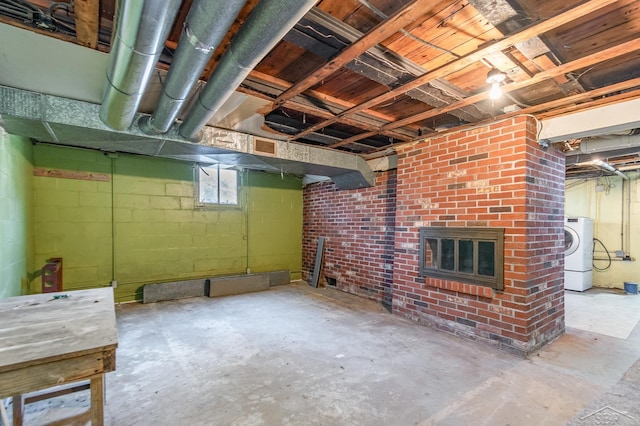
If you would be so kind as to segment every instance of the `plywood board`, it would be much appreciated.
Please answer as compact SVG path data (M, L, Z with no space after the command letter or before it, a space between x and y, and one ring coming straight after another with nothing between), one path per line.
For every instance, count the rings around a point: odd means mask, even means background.
M113 293L113 289L109 287L95 289L39 294L7 298L0 301L0 373L39 364L46 360L66 359L106 350L115 349L117 345L117 335ZM113 361L108 361L109 366L113 367Z
M315 258L314 270L309 284L313 287L317 288L319 281L319 277L321 270L323 256L324 246L324 237L319 237L317 246L317 250Z

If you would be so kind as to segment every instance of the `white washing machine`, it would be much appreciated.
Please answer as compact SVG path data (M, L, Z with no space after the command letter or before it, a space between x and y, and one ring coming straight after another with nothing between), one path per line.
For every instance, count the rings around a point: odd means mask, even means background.
M592 287L593 240L593 233L594 226L593 219L586 217L565 217L565 225L564 229L565 237L565 289L579 291L584 291Z

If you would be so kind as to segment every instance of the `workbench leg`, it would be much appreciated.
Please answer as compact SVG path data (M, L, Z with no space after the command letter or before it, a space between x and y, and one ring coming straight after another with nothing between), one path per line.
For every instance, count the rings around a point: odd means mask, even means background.
M23 422L23 397L21 394L13 396L12 400L13 408L13 426L22 426Z
M104 420L104 409L103 405L104 401L104 375L100 374L92 377L90 382L91 396L92 426L103 426Z
M3 399L0 399L0 417L4 426L8 426L9 425L9 421L8 414L7 414Z

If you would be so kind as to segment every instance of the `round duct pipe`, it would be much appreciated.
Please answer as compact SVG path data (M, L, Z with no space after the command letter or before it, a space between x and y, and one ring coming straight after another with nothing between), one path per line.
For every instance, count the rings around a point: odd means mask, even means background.
M117 19L114 39L109 57L107 76L108 82L106 87L100 112L100 119L107 125L116 130L125 130L131 125L150 77L160 56L181 2L180 0L120 0L118 4Z
M315 4L317 0L261 0L251 13L220 61L209 81L200 94L178 130L183 137L193 139L242 82L252 70L284 36Z
M140 128L148 134L166 133L170 128L199 78L212 55L226 34L244 5L246 0L229 0L223 2L204 0L196 0L189 11L170 69L163 85L163 89L152 117L145 116L140 121Z
M581 153L587 153L601 152L627 148L640 147L640 135L627 135L623 136L605 136L589 139L583 139L580 143L579 149Z

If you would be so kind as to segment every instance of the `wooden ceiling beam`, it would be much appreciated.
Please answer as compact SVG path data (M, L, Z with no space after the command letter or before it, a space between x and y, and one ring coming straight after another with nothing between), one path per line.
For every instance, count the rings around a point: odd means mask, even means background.
M285 107L319 117L323 119L330 119L336 115L327 110L298 102L293 99L288 101L282 106ZM251 78L268 83L284 90L292 85L286 81L255 70L250 73ZM315 98L342 108L349 108L353 106L353 103L318 92L314 91L307 92ZM360 128L366 130L377 130L381 127L372 124L363 122L354 118L349 119L345 118L342 122L347 125ZM399 140L404 141L412 139L410 136L395 130L379 132L383 135ZM364 111L364 115L370 115L373 119L377 119L385 121L392 121L394 118L385 114L374 111ZM262 94L261 98L268 100L274 99ZM270 111L260 111L265 115ZM255 95L258 92L252 91L250 92ZM241 87L238 91L245 91Z
M274 109L282 105L288 100L301 93L328 77L365 52L372 47L383 41L403 28L413 22L427 11L430 10L431 0L414 0L411 4L398 11L395 15L384 21L379 24L366 34L343 50L334 58L314 71L309 75L292 86L278 97L274 102Z
M362 122L354 119L345 119L344 124L370 131L376 131L373 133L396 139L394 140L405 142L414 138L395 130L384 131L380 132L379 127L371 124ZM332 117L335 115L324 109L305 104L292 99L285 103L284 107L303 113L318 117L322 119L327 119ZM240 92L266 100L271 101L274 99L267 94L242 86L237 89ZM371 147L365 144L359 144L361 145ZM265 116L264 111L261 112Z
M257 71L255 69L250 72L250 77L254 78L257 80L267 82L279 87L283 90L287 90L292 87L292 84L277 77ZM308 90L307 94L316 99L333 104L346 109L353 107L356 104L345 100L313 90ZM395 117L379 112L372 110L367 110L362 112L373 117L386 121L391 121L395 119Z
M640 78L636 78L627 81L552 101L546 103L533 106L509 113L502 114L491 119L482 122L472 123L457 127L448 131L428 133L417 140L423 140L432 137L438 137L449 134L492 123L501 120L525 114L533 114L548 110L556 110L549 113L536 115L539 119L562 115L579 110L610 104L621 102L625 100L640 98L640 89L635 89L640 87ZM384 151L389 147L382 147L377 151ZM614 95L607 96L620 91L625 92Z
M99 23L99 0L75 0L74 5L74 9L76 29L76 36L79 43L92 49L96 49L98 45Z
M510 83L502 87L503 92L508 92L524 88L569 72L588 67L596 64L640 49L640 39L634 39L624 43L567 63L545 71L538 73L528 80ZM485 91L469 97L463 100L441 108L437 108L399 120L387 124L381 127L379 131L387 131L412 123L430 118L479 102L488 98L489 94ZM370 131L362 134L353 136L344 141L338 142L330 147L337 147L355 141L372 136Z
M607 60L609 60L640 49L640 38L638 38L570 62L558 66L539 73L527 80L512 83L502 86L503 92L509 92L528 87L548 79L563 75L569 72L585 68ZM484 91L442 108L438 108L387 124L380 129L387 130L406 125L418 121L429 118L488 99L489 95L488 91Z
M295 138L299 138L307 134L337 122L344 116L368 109L401 95L408 91L428 83L436 79L445 77L449 74L463 69L482 59L487 55L498 52L524 41L542 34L602 8L616 2L618 0L591 0L553 17L533 25L517 33L502 39L468 54L458 59L452 61L405 84L353 107L324 122L311 127L296 135Z
M578 111L616 103L634 99L640 97L640 89L632 90L633 88L640 87L640 78L634 79L590 91L558 100L543 104L544 109L540 109L536 106L523 109L525 113L544 111L546 112L536 115L540 120L558 116ZM621 91L625 92L608 96L607 95ZM572 100L568 105L565 100ZM596 97L600 97L600 99L593 100Z

